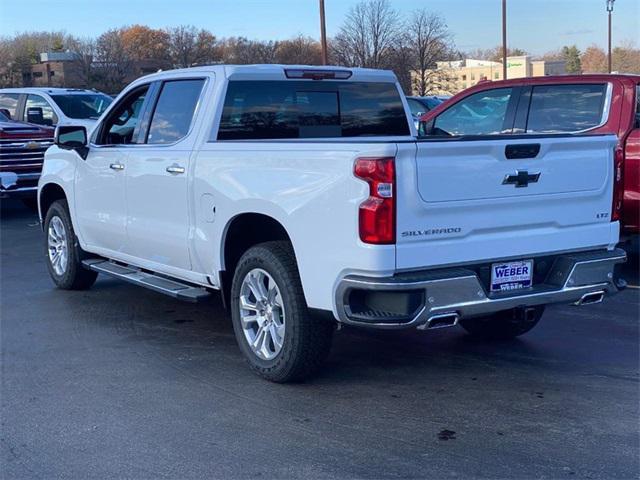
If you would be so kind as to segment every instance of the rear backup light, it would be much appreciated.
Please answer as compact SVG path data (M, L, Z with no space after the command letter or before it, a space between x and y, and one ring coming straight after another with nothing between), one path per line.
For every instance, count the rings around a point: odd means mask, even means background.
M396 209L394 196L395 190L395 165L393 157L382 157L380 158L358 158L355 163L354 172L356 177L365 181L369 184L369 197L359 206L359 234L361 241L371 244L395 244L395 237Z
M612 208L611 221L618 221L620 220L623 201L624 188L623 184L624 168L624 149L622 145L618 144L614 150L614 182L613 195Z
M352 76L352 72L348 70L332 70L310 69L285 69L284 71L287 78L292 79L311 79L316 80L329 79L346 80Z

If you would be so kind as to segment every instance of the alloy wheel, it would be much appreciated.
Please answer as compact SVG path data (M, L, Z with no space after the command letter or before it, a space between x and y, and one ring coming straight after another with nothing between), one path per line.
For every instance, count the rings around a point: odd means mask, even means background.
M263 269L255 268L246 274L242 282L239 299L240 318L244 336L254 354L264 360L271 360L279 354L283 346L285 331L285 312L279 287L271 275Z

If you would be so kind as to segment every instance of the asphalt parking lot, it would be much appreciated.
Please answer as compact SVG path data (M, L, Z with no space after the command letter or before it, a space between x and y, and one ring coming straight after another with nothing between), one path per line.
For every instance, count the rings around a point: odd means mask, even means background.
M350 330L338 331L325 373L313 380L299 385L274 385L252 375L237 349L229 319L218 304L195 306L101 276L93 289L85 292L55 291L47 275L37 217L17 203L3 200L1 225L0 298L2 363L1 406L1 474L3 478L298 478L447 478L451 477L528 478L638 478L640 445L639 296L637 266L626 265L625 275L633 286L600 306L549 308L538 328L515 342L490 344L472 340L459 328L431 332L373 333Z

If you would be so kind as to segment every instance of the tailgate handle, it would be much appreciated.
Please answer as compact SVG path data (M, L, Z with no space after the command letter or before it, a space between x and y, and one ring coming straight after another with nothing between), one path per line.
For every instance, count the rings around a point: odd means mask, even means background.
M505 148L505 155L507 159L516 159L535 158L538 154L540 150L540 144L536 143L537 144L517 144L507 145Z

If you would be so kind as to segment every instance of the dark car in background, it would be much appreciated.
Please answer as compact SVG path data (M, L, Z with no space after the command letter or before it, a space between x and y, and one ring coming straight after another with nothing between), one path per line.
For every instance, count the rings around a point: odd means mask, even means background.
M44 154L48 147L53 144L54 134L54 128L10 120L4 111L0 110L0 198L19 198L28 206L35 209L37 205L36 197L38 180L42 169Z
M420 117L438 106L445 101L445 98L437 96L426 96L422 97L418 96L408 96L407 100L416 128L418 128Z
M621 239L629 244L629 252L637 254L640 229L640 75L598 74L537 77L480 83L459 93L443 104L423 115L418 128L420 136L427 138L455 137L478 140L489 139L495 136L531 137L533 149L536 145L534 136L542 134L571 135L587 135L616 134L619 140L614 157L616 173L616 182L613 201L612 218L621 222ZM580 166L576 164L576 174L580 175Z

